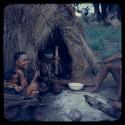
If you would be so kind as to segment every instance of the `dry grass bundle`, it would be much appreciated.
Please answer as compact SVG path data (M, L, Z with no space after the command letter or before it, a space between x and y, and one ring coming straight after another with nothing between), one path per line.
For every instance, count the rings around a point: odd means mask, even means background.
M30 57L36 56L37 52L40 47L45 48L45 47L47 43L47 39L49 35L53 36L53 28L57 26L59 27L62 33L70 55L72 59L72 78L77 79L83 79L83 74L85 70L88 65L94 66L96 62L96 60L90 49L86 43L84 32L84 29L79 19L75 16L74 12L75 12L74 8L69 4L38 4L31 4L27 5L24 4L20 4L16 5L10 5L5 8L4 15L4 58L5 70L13 66L13 56L16 51L25 51L29 53Z

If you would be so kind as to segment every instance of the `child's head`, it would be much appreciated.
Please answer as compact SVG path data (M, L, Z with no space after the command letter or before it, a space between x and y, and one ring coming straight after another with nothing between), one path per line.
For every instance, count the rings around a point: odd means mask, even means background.
M16 83L18 79L18 77L17 73L13 70L11 70L11 69L7 71L4 76L4 80L8 81L6 82L11 82Z
M29 68L28 67L29 61L28 59L27 54L26 52L16 52L14 56L14 60L15 64L18 68L25 69Z

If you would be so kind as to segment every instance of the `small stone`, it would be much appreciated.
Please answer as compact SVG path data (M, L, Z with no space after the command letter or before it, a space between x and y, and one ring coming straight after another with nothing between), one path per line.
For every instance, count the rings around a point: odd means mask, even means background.
M78 110L74 108L70 108L72 109L69 111L69 118L73 121L80 121L81 119L81 112Z

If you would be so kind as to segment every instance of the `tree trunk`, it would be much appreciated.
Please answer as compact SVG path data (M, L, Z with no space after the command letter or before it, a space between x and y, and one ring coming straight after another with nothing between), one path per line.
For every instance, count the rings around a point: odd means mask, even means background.
M99 9L99 4L93 4L94 8L94 14L96 17L97 21L100 21L101 19L101 13Z

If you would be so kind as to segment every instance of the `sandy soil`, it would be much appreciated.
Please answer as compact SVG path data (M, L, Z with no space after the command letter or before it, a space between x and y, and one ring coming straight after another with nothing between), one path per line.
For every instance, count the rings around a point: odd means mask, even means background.
M91 93L90 94L89 89L84 89L79 91L75 91L71 90L68 88L64 88L63 92L61 94L57 95L53 95L52 93L48 93L40 97L41 99L41 104L43 104L44 105L38 108L37 109L35 113L35 119L41 121L72 121L70 117L69 118L69 113L71 109L76 109L81 112L81 120L79 121L109 121L116 120L99 110L95 109L87 104L85 100L84 95L89 95L101 101L106 104L110 103L109 102L109 97L111 97L115 98L118 90L118 87L110 74L104 81L98 92L94 93Z

